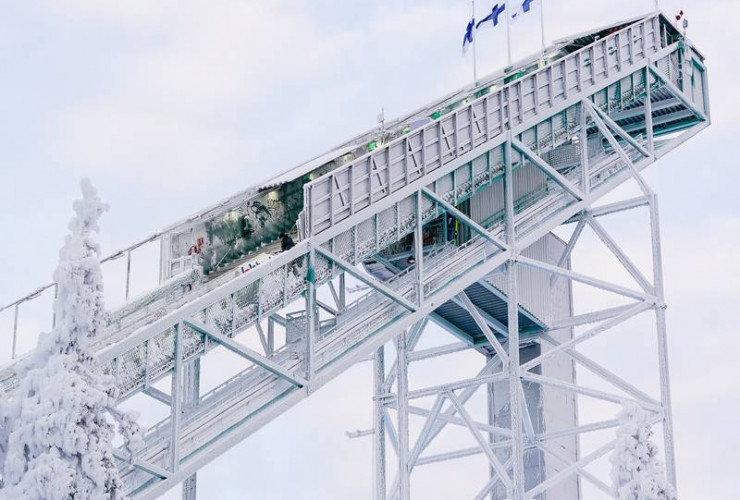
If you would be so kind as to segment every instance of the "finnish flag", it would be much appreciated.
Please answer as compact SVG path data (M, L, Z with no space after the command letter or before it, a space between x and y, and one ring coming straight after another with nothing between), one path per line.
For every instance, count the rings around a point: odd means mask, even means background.
M531 4L536 0L524 0L516 11L512 13L511 18L512 23L517 21L523 14L529 12L531 9Z
M505 12L505 4L499 5L495 4L490 14L485 17L480 21L476 24L476 29L488 28L492 28L498 25L500 16Z
M469 47L474 41L474 37L475 19L472 17L466 28L462 49L464 54L466 53Z

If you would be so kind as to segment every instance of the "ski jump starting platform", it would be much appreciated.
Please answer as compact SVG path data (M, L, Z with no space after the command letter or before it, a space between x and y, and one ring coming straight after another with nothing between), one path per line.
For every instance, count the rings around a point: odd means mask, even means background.
M196 498L196 471L359 362L371 358L374 365L374 428L366 432L374 442L374 500L410 499L410 475L423 465L479 454L490 467L475 498L579 500L582 480L612 496L609 486L584 468L612 451L613 441L583 456L577 442L581 434L616 427L616 421L578 422L576 396L617 403L632 401L653 413L662 428L668 479L676 484L657 199L640 172L711 124L705 58L667 16L653 13L558 41L547 50L350 141L300 167L206 209L108 257L103 264L126 257L126 303L107 313L107 325L93 344L100 369L115 375L121 402L141 392L169 406L169 416L146 431L146 447L134 457L118 452L120 471L132 499L153 499L183 481L184 499ZM654 314L661 393L651 395L577 350L578 345L640 314ZM606 216L643 207L649 214L653 274L643 274L599 221ZM572 270L570 257L585 228L591 228L635 281L630 288ZM410 391L408 364L474 350L482 357L478 374ZM222 347L243 358L245 370L209 392L200 393L201 358ZM130 298L131 254L149 244L160 245L160 287ZM572 283L607 291L619 299L617 306L574 316ZM477 447L434 454L427 448L448 425L463 428L474 438ZM2 308L13 317L13 347L26 302L55 289L51 283ZM423 349L415 348L430 321L451 334L449 345ZM583 387L575 379L575 367L590 372L615 387L613 392ZM599 201L624 183L637 183L641 195L598 205ZM487 415L481 419L466 405L478 388L487 392ZM17 383L13 362L0 370L0 389L11 392ZM297 245L279 253L279 233L289 233ZM416 441L410 440L409 415L422 421ZM566 223L574 229L566 242L551 232ZM386 366L385 350L395 349L394 361ZM350 293L350 283L363 285L362 293ZM169 379L169 392L153 386Z

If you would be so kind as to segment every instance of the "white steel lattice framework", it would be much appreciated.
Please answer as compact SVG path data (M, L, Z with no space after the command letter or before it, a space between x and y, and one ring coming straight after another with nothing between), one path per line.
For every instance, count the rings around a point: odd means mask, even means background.
M171 415L146 431L146 448L134 458L119 452L119 466L132 498L151 499L184 480L185 498L195 498L196 471L369 355L375 353L375 499L410 499L410 474L421 465L479 453L491 464L477 498L539 498L574 474L610 495L608 487L585 468L611 450L612 442L574 461L549 444L552 440L615 427L613 420L538 431L522 387L540 386L614 403L631 400L655 414L663 428L668 479L676 484L657 199L640 172L709 125L707 75L702 56L664 15L652 14L572 38L553 47L554 59L534 59L521 67L521 76L495 75L420 126L380 142L379 146L312 180L305 187L299 244L241 276L226 274L197 283L189 275L167 282L147 297L134 299L115 311L95 348L100 369L116 376L121 401L141 393L169 406ZM657 399L577 350L577 346L647 311L655 314L661 394ZM527 270L549 274L540 296L560 283L580 283L624 298L617 306L581 315L552 318L527 310L532 284L517 281ZM598 220L604 216L646 206L650 212L653 276L645 276ZM474 349L486 356L484 368L474 377L410 391L408 369L415 362ZM570 270L570 257L586 226L593 230L636 282L632 288ZM200 359L219 346L243 358L245 370L206 394L199 390ZM550 360L563 356L609 383L616 391L597 390L537 372ZM370 261L383 262L384 251L412 237L411 264L382 279L360 267ZM555 263L529 257L526 251L565 223L576 224L572 235ZM467 428L477 448L430 455L429 446L448 426ZM430 318L463 340L446 346L415 350L418 340ZM430 246L423 236L439 218L455 220L468 236ZM559 472L528 477L524 458L534 449L558 463ZM468 292L475 284L507 303L500 319L483 309ZM596 203L626 182L636 182L642 193L639 197L602 205ZM485 423L470 409L469 400L478 388L486 388L490 401ZM441 308L453 302L473 321L467 330L441 317ZM0 369L0 389L11 392L16 384L13 364ZM395 479L387 481L386 442L390 442L398 457ZM358 300L348 301L346 279L362 282L368 289ZM397 363L386 371L382 345L396 344ZM411 443L409 415L425 418L419 437ZM487 195L492 200L487 213L475 213L469 208ZM520 359L520 346L539 345L538 355ZM495 408L506 397L509 416L498 422ZM19 306L34 297L34 293L10 305L17 319ZM588 328L564 341L561 332ZM165 379L171 381L168 393L154 386ZM416 402L425 397L434 401L427 409ZM107 259L131 254L136 245ZM392 425L390 410L397 412L398 422Z
M491 343L490 353L482 350L483 367L476 376L409 391L408 363L455 354L475 347L458 342L421 350L415 350L427 320L423 319L398 336L394 345L397 357L390 371L385 365L385 350L382 346L374 355L375 383L375 405L374 428L358 435L372 435L374 443L375 496L377 500L410 498L410 475L416 467L483 454L491 464L490 478L473 498L535 498L573 475L590 483L610 497L614 495L608 484L585 468L613 450L614 439L576 461L566 459L549 442L568 436L616 428L619 422L611 419L538 433L533 433L530 413L521 384L528 382L591 398L618 404L633 402L654 414L654 423L662 422L668 478L675 485L675 463L667 357L666 331L657 196L648 189L642 196L595 207L589 205L569 221L576 225L557 266L514 253L505 265L508 303L508 328L498 333L483 317L480 310L461 292L459 298ZM628 303L558 320L535 338L544 348L538 356L520 364L517 337L517 267L528 267L549 272L553 284L559 279L582 283L629 299ZM660 377L659 400L575 349L579 346L640 314L654 314ZM654 275L648 280L596 219L642 207L648 208ZM566 265L586 226L590 227L640 286L632 289L574 272ZM616 390L609 392L538 375L532 371L547 359L564 354L582 368L601 378ZM527 449L537 449L561 463L562 471L525 491L523 465ZM446 426L462 426L470 432L478 446L434 454L423 453ZM492 398L495 384L502 381L510 383L508 394L512 425L505 427L496 421ZM489 410L486 421L475 421L464 406L477 390L488 390ZM566 342L558 342L551 333L587 325L595 325ZM386 447L389 442L395 452L397 468L392 481L387 481ZM409 442L409 415L423 418L423 425L414 443ZM434 397L431 407L414 406L415 401ZM492 493L496 484L505 487L505 496L497 497ZM494 452L501 449L512 450L505 461ZM388 408L398 411L395 424ZM497 340L497 333L506 336L504 343ZM516 248L516 237L506 243ZM648 187L637 172L640 186ZM509 202L508 217L512 213Z

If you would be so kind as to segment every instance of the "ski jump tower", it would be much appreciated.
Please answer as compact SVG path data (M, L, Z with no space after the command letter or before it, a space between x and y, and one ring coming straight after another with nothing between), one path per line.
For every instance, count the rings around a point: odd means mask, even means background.
M374 443L374 500L410 499L412 474L424 465L473 456L485 461L476 499L580 499L580 484L587 482L610 496L609 486L585 467L611 452L613 440L588 452L579 449L579 437L617 426L613 418L592 422L578 421L576 397L619 404L631 400L652 413L662 428L668 479L676 484L657 199L640 172L710 124L705 58L668 18L656 12L559 41L548 50L441 99L412 114L352 140L334 150L263 185L234 196L104 259L105 264L126 256L126 303L108 314L108 323L95 345L100 368L116 376L121 401L143 394L169 406L169 416L146 431L146 448L133 458L119 452L121 474L133 499L153 499L182 481L185 498L194 498L197 470L362 360L374 362L374 428L365 432ZM628 362L618 375L577 349L581 344L639 315L654 315L661 389L655 395L627 380ZM641 271L601 223L613 213L642 209L651 232L652 274ZM585 228L594 232L630 275L635 286L620 285L576 271L570 258ZM161 245L160 287L129 298L132 254L149 244ZM244 359L244 370L207 393L199 390L201 358L225 348ZM481 361L470 376L452 376L457 370L437 371L438 385L410 385L409 367L442 360L452 363L462 354ZM615 305L575 315L571 287L575 282L614 295ZM435 444L448 429L466 432L474 447L440 452ZM55 288L51 283L3 308L12 318L14 339L28 301ZM603 198L627 182L640 187L639 196L606 203ZM278 233L292 229L297 245L284 253L272 252ZM580 385L574 374L587 372L609 384L610 391ZM423 348L426 332L439 327L449 334L449 342ZM16 384L13 363L0 370L0 388L11 392ZM574 228L565 242L551 232L564 225ZM351 294L359 282L365 290Z

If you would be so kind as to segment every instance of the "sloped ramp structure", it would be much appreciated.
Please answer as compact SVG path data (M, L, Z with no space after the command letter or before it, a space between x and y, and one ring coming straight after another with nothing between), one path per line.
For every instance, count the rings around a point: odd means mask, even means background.
M477 498L580 498L580 479L608 493L608 487L584 468L610 451L610 443L583 456L576 445L578 434L615 427L614 420L584 425L576 420L575 395L616 403L631 400L652 411L663 428L669 481L675 483L657 201L640 172L710 124L705 58L666 16L655 13L559 41L548 50L389 124L383 131L371 131L274 180L231 197L107 258L128 257L140 246L153 242L161 245L160 288L130 299L121 308L108 312L108 324L95 344L100 369L116 376L121 401L142 392L171 406L170 416L146 431L146 448L135 457L119 454L121 471L132 499L153 499L184 480L185 498L195 498L195 472L358 362L372 356L375 367L375 425L374 429L375 499L410 499L410 476L415 467L478 453L491 465ZM655 398L575 350L576 345L648 310L655 313L662 392ZM597 219L641 207L650 211L654 274L646 278ZM479 351L485 364L475 377L409 392L407 364L464 350ZM631 289L573 271L569 259L582 231L591 227L637 284ZM220 346L243 358L247 369L205 394L198 390L200 360ZM619 306L573 316L571 284L577 282L622 297ZM447 424L467 428L478 447L438 456L424 452ZM429 320L457 337L448 345L416 352L415 347ZM578 386L573 363L609 381L620 394ZM475 419L465 405L476 389L489 390L489 419L485 423ZM637 183L642 195L600 206L596 203L624 183ZM426 418L416 443L409 443L409 414ZM1 389L11 392L16 383L13 363L0 371ZM39 288L3 309L14 311L17 330L19 307L54 285ZM397 457L394 479L388 482L386 448L390 441ZM389 371L385 365L383 346L393 341L398 357ZM551 234L564 223L576 227L567 242ZM281 232L292 234L296 246L278 253ZM348 281L364 286L359 298L349 300ZM171 377L171 392L165 393L152 384ZM246 337L259 339L260 350L246 347ZM432 397L432 407L414 406L414 401ZM556 400L545 390L563 391L567 396ZM596 324L580 336L573 329ZM395 426L388 409L398 414Z

